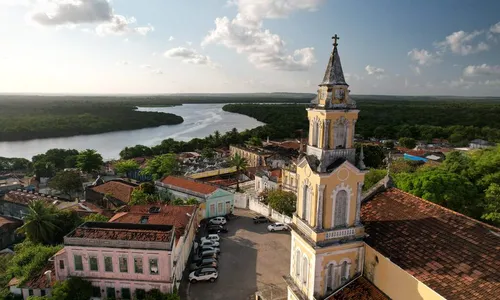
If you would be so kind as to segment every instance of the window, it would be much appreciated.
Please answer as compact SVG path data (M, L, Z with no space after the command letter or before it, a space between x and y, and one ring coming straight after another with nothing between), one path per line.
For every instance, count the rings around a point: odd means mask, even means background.
M141 300L145 299L146 295L146 293L144 289L136 289L135 292L135 296L137 300Z
M98 271L98 264L97 257L95 256L90 256L89 259L89 263L90 271Z
M302 281L305 286L307 286L308 278L308 260L305 256L303 259L302 272Z
M140 220L140 224L147 224L149 217L147 216L142 216Z
M143 272L143 261L141 257L135 257L134 260L134 269L135 273L138 273L142 274Z
M60 269L64 269L64 260L59 260L59 267Z
M150 274L155 275L157 275L159 272L158 263L158 259L156 258L151 258L153 259L149 259L149 262Z
M100 298L101 296L101 291L99 286L92 286L92 297Z
M107 287L106 290L106 294L107 298L111 298L112 299L116 298L115 288L111 287Z
M311 204L310 198L311 196L311 192L310 188L306 185L304 185L303 198L303 219L309 223L310 223L311 213L310 214Z
M217 205L218 212L216 212L220 215L224 214L223 209L223 203L221 202L220 201Z
M232 202L228 201L226 203L226 214L231 213L231 203Z
M346 281L347 281L349 276L348 271L348 263L349 262L345 261L341 264L341 281L343 285Z
M108 256L105 256L104 258L105 272L113 272L113 264L112 257Z
M334 266L333 264L329 264L327 270L327 290L333 291L334 287L333 279L334 277Z
M343 190L341 190L336 194L335 203L334 228L335 227L339 227L346 226L347 224L347 203L348 199L347 191Z
M31 289L28 290L29 296L33 296L34 294L33 290Z
M296 251L295 268L295 274L297 279L300 278L300 264L301 254L300 250L297 249Z
M46 294L46 290L45 289L41 289L41 296L45 296Z
M335 131L334 138L334 144L336 149L342 149L346 147L347 131L347 127L346 120L344 119L338 119L334 127Z
M122 299L131 299L131 295L130 290L129 288L121 288L121 293Z
M119 258L119 268L120 272L127 273L128 271L128 262L127 257L122 257L124 256L120 257Z
M83 267L82 256L80 255L74 255L74 258L75 270L79 271L83 271Z
M211 217L216 215L215 208L215 204L210 204L210 217Z

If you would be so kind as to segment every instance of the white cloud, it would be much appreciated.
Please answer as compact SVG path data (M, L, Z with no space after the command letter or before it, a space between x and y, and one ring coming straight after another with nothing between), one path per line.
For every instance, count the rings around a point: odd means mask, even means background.
M247 55L249 61L258 68L262 68L291 71L300 71L309 69L316 61L313 48L309 47L295 50L291 54L287 54L285 43L279 35L272 33L263 27L263 20L273 18L282 18L286 17L293 12L299 10L315 10L324 0L236 0L229 3L238 7L238 13L234 19L230 19L227 17L217 18L215 21L216 28L211 30L202 42L202 46L213 44L223 45L228 48L233 49L238 53Z
M482 76L500 76L500 65L491 65L484 64L480 65L470 65L463 69L463 75L468 77L484 75Z
M443 83L447 84L450 88L463 88L468 89L477 83L474 82L465 80L463 78L459 78L458 80L447 81L443 81Z
M194 49L190 49L182 47L173 48L168 50L163 55L168 58L179 58L185 63L200 65L207 65L213 67L217 67L217 64L211 61L211 60L208 56L200 54Z
M137 33L141 35L145 35L151 31L154 31L154 27L149 24L145 27L130 27L130 25L136 23L136 19L133 17L127 18L121 15L114 15L110 22L102 23L96 27L96 33L101 36L110 35L121 35L131 33Z
M193 44L191 41L187 41L186 44L190 46Z
M410 65L410 69L413 71L415 75L421 75L421 71L419 66L416 66Z
M150 69L151 67L151 65L145 64L144 64L140 66L141 68Z
M444 51L449 49L453 54L467 55L480 52L489 50L489 47L486 43L482 42L475 44L471 43L475 38L483 33L483 31L475 31L471 33L468 33L464 31L457 31L447 36L444 41L435 44L439 47Z
M500 87L500 79L496 79L498 80L487 80L483 82L480 82L481 85L491 86L496 87Z
M112 20L113 15L113 11L108 0L74 0L70 1L56 0L54 1L39 1L34 13L31 14L32 20L42 25L49 26L71 24L95 23Z
M174 40L175 38L172 36L170 36L168 40L170 42Z
M409 56L411 60L418 62L419 65L430 65L434 63L440 62L440 60L437 54L433 54L424 49L419 49L415 48L408 52L408 56Z
M375 75L377 79L381 79L384 78L385 69L376 67L369 65L368 64L365 68L365 69L369 76L370 75Z
M125 60L121 61L120 61L116 63L116 65L121 66L126 66L130 64L130 62Z
M500 22L497 23L491 26L490 31L490 32L500 34Z
M356 74L345 73L344 75L346 79L346 80L350 81L348 80L355 80L357 81L362 80L365 78L361 76Z
M152 70L153 75L154 74L158 74L159 75L163 74L163 71L160 69L154 69L156 70Z

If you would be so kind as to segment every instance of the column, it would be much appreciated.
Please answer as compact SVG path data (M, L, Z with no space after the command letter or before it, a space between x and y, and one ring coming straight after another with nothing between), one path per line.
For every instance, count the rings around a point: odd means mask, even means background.
M323 229L322 223L323 215L323 205L324 193L325 185L319 185L317 186L318 192L317 202L316 211L316 230L319 230Z
M326 149L328 148L327 141L327 136L328 132L326 122L326 120L323 120L322 128L323 128L322 132L323 134L322 149Z
M330 126L330 120L326 120L325 133L325 144L324 148L326 149L330 149L330 145L329 147L330 141L330 131L331 133Z
M356 208L356 212L355 225L360 225L360 208L361 204L362 188L364 184L365 183L359 182L361 183L358 183L357 195Z

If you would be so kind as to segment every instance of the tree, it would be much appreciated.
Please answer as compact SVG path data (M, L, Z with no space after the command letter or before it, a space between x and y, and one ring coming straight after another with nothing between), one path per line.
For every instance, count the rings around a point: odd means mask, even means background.
M146 166L141 172L141 174L153 176L151 177L155 180L161 179L166 176L178 174L180 170L180 167L175 154L170 153L154 157L154 158L147 161Z
M96 172L100 170L103 164L103 159L101 155L94 150L90 149L88 149L79 153L77 157L77 167L83 171L84 172L88 173L92 173Z
M384 147L390 150L392 150L395 146L393 141L385 141L384 143Z
M296 210L296 197L295 193L290 192L281 190L272 190L268 192L267 198L269 206L275 210L286 215L291 216Z
M143 191L143 192L147 194L152 195L156 193L156 188L153 182L144 182L140 184L138 188Z
M71 200L73 193L82 191L83 190L81 178L79 172L71 171L59 171L49 182L50 188L57 190L64 194L69 196Z
M249 145L256 146L262 146L262 142L261 138L260 138L256 136L252 136L248 142Z
M204 148L201 153L201 156L206 159L210 160L214 158L215 156L215 151L211 148Z
M71 277L64 281L60 281L56 282L52 291L52 300L89 300L92 296L92 286L91 282L86 280L79 277Z
M87 216L83 217L83 221L86 222L108 222L109 220L109 218L103 215L96 213L95 214L91 214Z
M489 221L498 226L500 225L500 184L492 183L488 188L485 193L484 214L480 217L483 219Z
M156 202L157 198L156 200L154 196L146 193L142 190L138 188L137 188L132 191L131 195L131 199L129 203L129 205L145 205L154 202Z
M188 198L185 203L187 204L185 205L198 205L199 203L199 201L195 198Z
M123 160L118 162L114 164L114 167L117 173L119 174L123 174L126 176L128 176L129 172L132 172L139 169L139 165L135 160L131 159L129 160Z
M239 184L241 172L245 170L247 168L248 164L246 159L242 157L237 153L229 160L230 165L236 168L237 178L237 186L236 191L239 192L240 190Z
M398 140L399 145L403 147L408 149L412 149L416 147L416 144L415 139L406 137L403 137Z
M363 145L364 163L367 168L380 168L383 164L385 157L384 151L382 147L377 145ZM361 148L361 144L355 144L357 160L358 158L359 160L359 156Z
M363 188L364 192L365 191L369 189L374 186L374 185L385 177L387 173L387 171L383 169L370 169L368 173L366 173Z
M57 216L56 208L52 205L48 205L44 200L34 200L28 205L29 213L24 219L24 224L17 230L21 233L25 234L29 240L35 243L52 244L54 241L54 237L59 228L57 225Z

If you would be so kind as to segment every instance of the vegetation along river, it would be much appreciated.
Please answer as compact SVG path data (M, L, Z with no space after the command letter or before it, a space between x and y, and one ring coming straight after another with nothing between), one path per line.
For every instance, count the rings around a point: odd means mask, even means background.
M181 106L163 107L139 107L138 111L152 111L172 113L183 117L184 122L176 125L166 125L153 128L148 128L136 130L111 132L102 134L73 136L69 137L39 139L23 141L7 142L0 142L0 157L20 157L31 159L34 155L46 152L48 149L57 148L82 150L87 149L95 149L106 159L119 158L119 152L125 147L139 144L149 146L157 145L167 138L178 140L187 141L193 138L202 138L212 134L217 130L221 133L229 132L232 128L236 128L240 131L257 127L264 124L254 119L240 114L222 111L223 104L185 104Z

